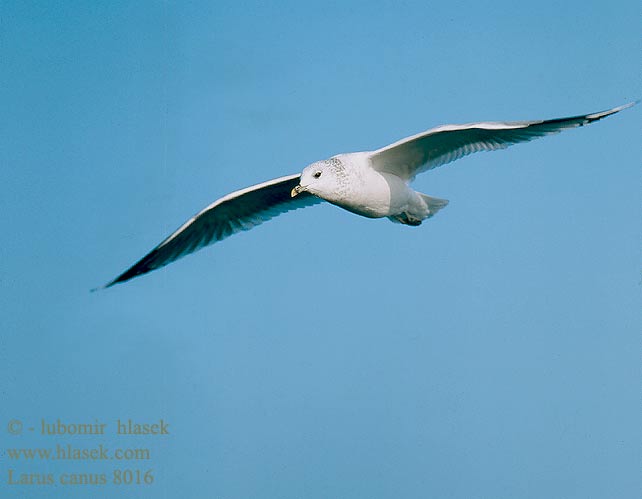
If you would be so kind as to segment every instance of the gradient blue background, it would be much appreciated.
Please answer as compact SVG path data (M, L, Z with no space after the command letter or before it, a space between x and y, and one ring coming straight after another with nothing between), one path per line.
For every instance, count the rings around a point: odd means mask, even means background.
M17 497L352 498L635 498L642 488L640 257L640 106L588 127L491 154L478 154L417 178L416 189L451 201L450 206L418 229L360 218L327 204L288 214L149 275L99 293L88 291L116 276L202 207L232 190L300 170L308 163L342 152L373 149L441 123L548 118L600 111L641 97L639 2L542 1L532 4L510 1L325 2L2 2L0 10L0 230L0 396L0 494ZM5 448L66 443L70 440L6 433L7 421L113 422L118 418L170 422L171 436L124 441L113 436L72 440L76 445L147 446L153 451L150 463L120 463L122 468L153 468L157 480L151 487L7 487L7 471L106 472L112 463L9 463Z

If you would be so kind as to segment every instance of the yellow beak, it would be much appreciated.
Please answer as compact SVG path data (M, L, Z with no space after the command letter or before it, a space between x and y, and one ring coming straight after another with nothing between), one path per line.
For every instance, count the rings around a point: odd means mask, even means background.
M296 196L300 193L302 189L301 185L297 185L291 190L291 194L290 192L292 198Z

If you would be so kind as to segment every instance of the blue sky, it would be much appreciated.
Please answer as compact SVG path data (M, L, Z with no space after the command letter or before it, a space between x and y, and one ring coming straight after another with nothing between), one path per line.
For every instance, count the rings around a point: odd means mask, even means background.
M369 498L631 498L639 496L642 431L640 427L640 107L593 125L490 154L477 154L417 178L416 189L451 201L449 206L418 229L361 218L327 204L288 214L149 275L99 293L88 290L113 278L206 204L233 190L300 170L309 163L342 152L373 149L442 123L550 118L599 111L640 98L640 15L638 2L566 2L252 2L3 2L0 8L0 204L3 241L0 251L0 374L0 487L8 497L65 497ZM117 418L170 423L170 435L154 437L50 437L6 432L8 421L116 422ZM149 447L149 462L11 462L6 449L58 444ZM112 473L115 467L155 471L151 486L8 486L7 473Z

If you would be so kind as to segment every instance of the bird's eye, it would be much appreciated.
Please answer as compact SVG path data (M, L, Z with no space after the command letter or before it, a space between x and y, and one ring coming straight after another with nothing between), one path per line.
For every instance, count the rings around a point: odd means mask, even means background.
M320 178L320 177L322 173L321 171L316 171L313 175L314 178L316 179Z

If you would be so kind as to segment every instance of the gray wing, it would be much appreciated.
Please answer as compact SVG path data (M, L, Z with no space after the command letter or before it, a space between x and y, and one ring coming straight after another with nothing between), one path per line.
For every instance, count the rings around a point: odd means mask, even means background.
M500 122L484 122L459 125L444 125L404 139L373 152L370 157L374 170L395 174L407 180L413 179L417 174L448 163L475 152L502 149L516 143L529 141L542 136L558 133L563 130L588 124L632 106L635 102L601 112L573 117L538 121Z
M321 202L323 200L304 191L292 199L290 192L299 182L300 175L296 174L272 180L231 193L217 200L195 215L126 271L104 286L105 288L162 267L184 256L223 239L240 231L248 230L278 215L294 209L305 207Z

